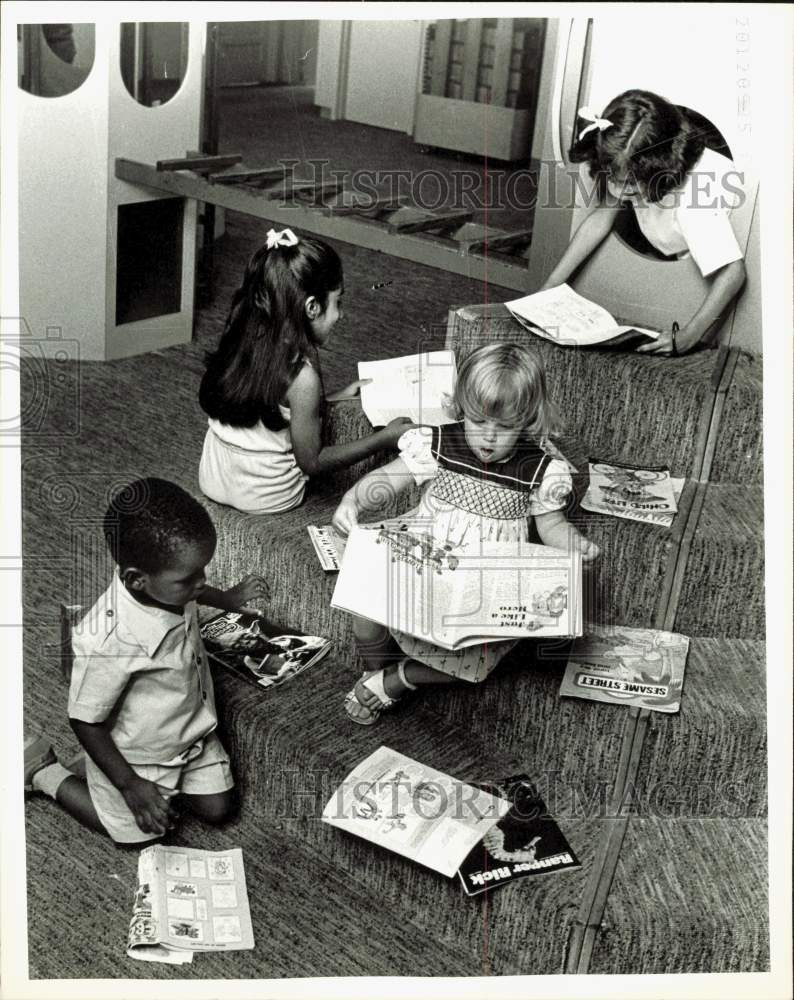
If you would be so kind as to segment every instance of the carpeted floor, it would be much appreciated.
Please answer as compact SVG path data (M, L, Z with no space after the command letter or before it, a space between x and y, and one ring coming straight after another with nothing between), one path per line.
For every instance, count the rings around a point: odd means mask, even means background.
M244 847L257 945L252 953L198 957L193 965L174 969L124 959L124 935L133 893L137 855L82 830L49 802L35 796L26 806L30 965L33 978L251 978L362 975L497 975L563 972L566 943L596 867L601 826L598 795L611 789L630 719L623 710L557 698L560 663L545 666L520 657L503 668L475 701L468 689L431 695L412 710L393 714L374 734L347 726L338 703L355 671L345 648L267 701L259 690L223 675L216 685L243 800L239 820L216 832L186 820L178 841L212 848L232 843ZM197 313L194 343L109 364L28 367L23 374L23 402L28 424L23 457L25 648L25 726L46 732L62 754L75 746L65 715L66 688L58 673L57 602L91 604L113 572L97 532L109 489L136 475L161 475L197 493L196 474L206 422L196 399L204 351L215 344L244 264L269 225L229 213L217 256L216 299ZM466 901L450 882L322 826L316 819L326 793L345 772L381 741L469 781L523 770L551 775L594 807L584 811L560 807L560 819L584 867L564 877L532 880L477 901ZM765 798L758 789L728 814L710 802L675 824L655 815L631 832L617 872L608 925L594 953L594 972L764 969L767 960L763 892ZM340 243L345 272L346 313L322 359L328 391L355 379L355 362L443 345L449 306L507 299L510 292ZM702 756L692 783L713 783L737 770L749 777L764 761L762 698L741 700L742 684L763 682L762 644L706 638L694 644L689 667L693 692L704 692L697 711L659 723L643 752L649 786ZM288 118L299 124L301 154L307 161L331 146L344 166L363 143L362 127L344 123L332 141L326 123L304 106L299 116L273 89L236 93L242 113L221 134L253 163L296 152L284 138ZM626 551L610 572L627 611L645 616L659 588L653 577L681 539L637 526L625 529L645 575L639 588ZM671 394L688 402L666 430L682 474L689 471L691 441L709 381L706 362L683 360ZM587 365L614 403L592 432L607 437L632 417L619 381L575 358L576 378L560 382L579 434L588 441L588 414L577 410L577 384ZM281 586L296 608L324 595L328 582L319 575L310 589L279 548ZM693 608L722 538L715 526L694 547L696 573L683 581ZM731 485L721 485L704 507L707 526L742 524ZM239 559L279 531L277 523L248 526L224 524ZM750 532L729 558L747 561L747 587L757 583L758 538ZM643 391L657 406L664 389L664 362L648 362ZM391 135L379 154L372 135L373 154L392 166L411 150ZM737 403L731 402L730 440L748 441ZM758 635L760 606L754 596L742 625ZM328 513L330 493L311 498L302 513ZM722 627L733 606L717 603L714 620ZM710 680L720 668L731 676L717 692ZM751 845L750 865L730 841ZM739 926L730 922L737 897L742 900ZM622 361L621 379L631 381L630 364ZM706 881L712 886L700 903L695 898ZM292 523L283 537L306 534ZM639 915L635 886L646 894ZM679 920L675 901L689 899ZM671 945L659 952L658 933Z

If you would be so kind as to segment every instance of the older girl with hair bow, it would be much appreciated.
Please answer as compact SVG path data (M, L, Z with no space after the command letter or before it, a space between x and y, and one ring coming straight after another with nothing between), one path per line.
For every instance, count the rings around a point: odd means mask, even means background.
M610 233L622 204L628 202L646 239L665 257L691 256L704 278L710 277L710 286L699 308L683 327L661 332L659 339L637 350L676 356L696 347L740 291L745 280L743 256L728 216L739 194L739 175L730 159L706 147L703 133L682 109L654 93L632 89L613 99L599 116L589 108L579 109L579 133L568 155L573 163L587 163L591 177L595 180L600 200L598 207L585 218L562 257L542 287L549 288L564 283Z
M209 419L199 470L199 486L210 499L250 513L282 512L302 503L308 478L338 467L350 465L378 451L392 447L411 422L401 417L362 439L325 447L321 442L321 417L324 395L318 349L329 342L333 328L342 315L343 277L341 262L336 252L321 240L297 236L289 229L268 232L266 244L251 257L240 287L234 295L226 326L216 351L209 355L198 398ZM325 400L334 401L356 395L361 383L357 381Z

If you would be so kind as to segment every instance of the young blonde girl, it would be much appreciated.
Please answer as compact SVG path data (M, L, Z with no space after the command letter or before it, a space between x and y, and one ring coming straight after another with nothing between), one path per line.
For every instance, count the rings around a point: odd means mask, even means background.
M614 97L599 116L586 107L579 111L578 137L568 155L573 163L587 163L600 195L599 206L585 218L562 257L542 287L546 289L564 283L594 251L614 227L622 204L631 204L641 233L661 255L671 257L691 256L703 277L711 280L701 305L680 329L664 331L659 339L637 350L676 356L692 349L700 343L742 288L746 274L743 258L729 216L741 193L740 176L729 158L705 146L703 129L685 110L649 91L631 90Z
M410 428L398 441L400 457L367 476L345 494L334 516L333 525L345 535L356 525L361 514L375 511L385 497L404 493L414 482L425 487L421 502L410 514L431 523L433 534L442 546L462 540L528 540L530 517L544 545L579 550L585 563L597 557L599 548L569 524L564 513L572 486L568 465L548 439L559 430L559 419L547 395L545 376L540 360L523 344L492 344L473 351L461 364L451 405L458 422L447 426ZM484 680L517 640L498 641L453 652L367 620L355 618L354 631L362 656L370 666L346 697L345 708L352 721L369 726L408 691L429 684Z
M334 327L342 315L343 277L341 261L335 251L321 240L297 236L287 228L281 232L269 230L266 244L251 257L241 287L236 291L223 335L216 351L209 356L199 395L200 404L209 417L199 472L199 486L211 500L253 513L286 511L302 503L308 478L354 462L393 445L411 422L406 418L395 419L386 427L354 442L323 447L321 441L322 404L356 395L362 382L357 381L325 400L318 349L329 344Z

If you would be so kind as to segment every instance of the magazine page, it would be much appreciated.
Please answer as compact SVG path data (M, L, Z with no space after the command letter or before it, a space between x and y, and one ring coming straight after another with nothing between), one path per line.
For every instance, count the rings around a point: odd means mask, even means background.
M372 426L383 426L393 419L404 416L419 424L436 425L451 423L455 420L444 408L444 399L452 393L456 379L455 357L453 351L434 351L415 355L383 360L357 363L359 379L372 379L371 383L361 387L361 405Z
M127 955L135 960L172 964L184 964L192 961L193 954L191 950L170 950L159 943L160 928L155 914L158 908L153 905L153 898L157 898L158 888L155 867L155 846L141 850L138 862L138 884L133 904L133 911L128 933L128 942Z
M253 948L254 943L241 849L237 848L217 852L181 847L158 845L154 848L158 891L155 900L161 941L166 947L196 951L244 950Z
M458 874L467 895L475 895L525 877L566 871L582 867L556 822L549 814L546 805L529 777L525 773L507 778L491 786L483 787L510 802L510 811L485 833L482 841L474 847L460 867Z
M211 617L201 625L201 634L209 656L217 662L236 671L264 688L277 687L312 666L328 653L332 643L323 637L280 631L257 614L245 612L222 612Z
M382 745L354 769L334 793L323 811L322 820L330 825L354 834L451 878L472 848L510 807L508 802L484 790L464 783Z
M512 315L523 325L557 343L581 346L592 346L614 338L633 333L654 339L658 338L659 332L637 327L620 325L606 309L578 294L567 283L505 303Z
M634 466L610 464L592 460L589 464L589 486L581 502L582 509L635 520L647 520L649 515L674 515L678 510L673 481L667 468L642 468Z
M427 531L427 522L406 522L389 524L377 531L355 528L350 534L331 605L432 642L445 649L456 649L498 639L581 635L581 561L579 555L527 542L473 542L464 538L440 542Z
M666 631L615 626L610 627L589 626L587 634L577 640L570 655L560 689L560 695L615 704L634 706L667 713L679 712L689 641L688 637Z
M346 537L338 533L332 525L320 526L308 525L307 529L318 559L323 569L327 572L334 572L339 570L347 541Z

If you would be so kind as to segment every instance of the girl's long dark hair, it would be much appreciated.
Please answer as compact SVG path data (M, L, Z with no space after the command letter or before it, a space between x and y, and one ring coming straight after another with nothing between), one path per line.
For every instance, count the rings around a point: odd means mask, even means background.
M301 236L293 247L260 248L249 261L242 284L235 293L223 335L216 350L206 356L207 367L201 383L198 401L208 416L231 426L252 427L260 420L273 431L286 425L278 409L289 386L307 358L317 366L317 354L305 308L306 298L314 296L324 311L330 291L342 288L342 266L338 254L323 241Z
M658 202L665 194L681 185L702 154L705 144L703 134L680 108L656 94L641 90L629 90L619 95L608 104L601 116L613 124L604 130L590 129L582 139L574 142L568 155L573 163L588 162L591 177L597 180L603 197L607 176L624 174L638 183L649 201ZM576 136L587 126L587 121L579 118L576 129Z

